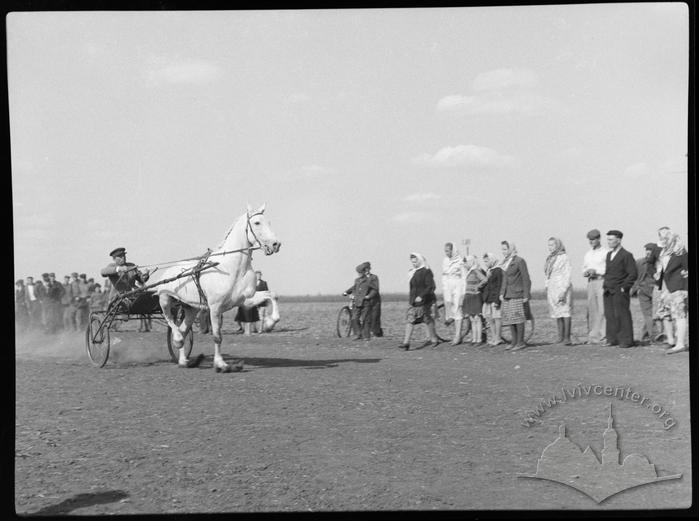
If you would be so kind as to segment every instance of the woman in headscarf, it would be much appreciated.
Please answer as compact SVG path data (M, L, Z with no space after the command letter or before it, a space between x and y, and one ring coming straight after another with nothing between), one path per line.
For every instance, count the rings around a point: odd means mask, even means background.
M485 273L481 268L475 255L468 255L465 260L466 277L465 275L466 285L463 308L465 316L469 318L471 325L472 340L471 344L475 346L480 346L482 342L482 300L481 291L483 287L487 282L487 277Z
M655 271L654 276L657 282L657 286L660 293L656 310L655 318L662 322L664 340L666 347L671 347L675 344L671 310L670 293L662 276L667 266L671 256L674 245L674 235L669 227L661 227L658 231L658 244L659 250L655 264Z
M502 303L502 324L510 326L512 339L511 344L505 349L519 350L527 347L524 339L525 325L527 318L527 310L531 289L531 282L526 263L517 253L516 246L508 241L501 241L501 248L504 259L501 265L504 273L500 293L500 299Z
M487 268L487 281L483 289L483 315L488 322L492 333L492 337L488 344L494 346L501 344L501 330L502 326L501 313L501 303L499 298L499 294L502 283L503 275L503 270L499 265L497 257L492 253L484 253L483 260Z
M429 345L435 348L439 343L432 313L432 306L436 301L434 276L424 256L415 252L410 254L410 260L413 266L409 272L409 307L407 313L407 321L403 343L399 345L400 349L406 350L410 349L410 341L414 325L424 323L427 328L430 340Z
M551 317L556 319L558 332L557 344L572 345L571 334L572 289L571 270L571 265L564 246L560 238L552 237L548 241L549 254L546 260L544 269L545 275L545 284Z
M666 354L674 354L688 349L686 342L687 330L688 286L688 254L683 242L677 233L670 238L670 255L661 276L663 287L668 291L671 316L675 326L674 336L676 341L674 347L669 348Z

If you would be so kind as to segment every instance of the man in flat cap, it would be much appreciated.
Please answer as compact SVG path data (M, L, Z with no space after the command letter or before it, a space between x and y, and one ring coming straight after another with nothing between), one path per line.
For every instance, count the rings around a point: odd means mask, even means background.
M124 247L119 247L110 252L113 262L109 264L101 270L101 276L108 278L111 284L112 289L109 297L110 301L116 294L127 292L135 288L140 284L145 284L148 279L148 270L140 271L134 263L126 262L126 251Z
M39 301L40 313L40 322L43 330L46 331L49 312L49 303L47 297L47 288L49 281L49 273L42 273L41 279L37 281L36 288L36 294Z
M372 319L375 315L373 308L377 303L379 296L379 284L378 277L371 273L371 266L369 262L364 262L356 267L356 270L359 275L355 280L353 286L343 293L344 297L350 294L354 295L354 305L352 313L352 328L355 334L355 340L365 339L367 342L370 338L373 324Z
M618 230L609 230L606 236L609 251L606 258L605 275L603 286L604 290L604 309L606 320L606 334L607 340L606 345L617 345L621 348L628 348L634 346L633 333L633 326L630 308L630 292L637 278L637 267L633 255L621 246L622 232Z
M63 296L61 300L63 323L63 327L65 331L70 331L75 329L75 308L73 305L73 290L71 284L71 278L69 275L65 275L63 284L64 290Z
M37 285L35 285L33 276L26 277L25 292L25 301L29 316L29 328L36 328L41 322L41 308L37 293Z
M46 301L48 305L47 312L47 319L46 328L49 333L56 333L60 329L62 322L62 312L63 308L61 303L65 290L62 284L56 280L55 273L49 273L49 280L46 287L47 293Z
M87 280L87 276L83 273L77 278L78 284L78 295L76 319L76 324L79 330L83 330L87 325L89 317L90 285Z
M653 307L654 293L658 292L656 281L654 276L655 272L655 265L661 248L655 243L647 243L644 247L644 256L640 258L636 259L636 264L638 276L631 290L631 297L637 297L639 302L644 321L641 333L640 341L642 345L647 345L653 342L656 337L656 333L654 325L654 311Z
M591 344L602 343L605 339L605 321L603 291L603 283L606 267L606 258L608 250L601 245L601 234L599 230L593 229L587 233L587 238L591 248L585 254L583 262L582 273L587 280L588 338L586 343Z

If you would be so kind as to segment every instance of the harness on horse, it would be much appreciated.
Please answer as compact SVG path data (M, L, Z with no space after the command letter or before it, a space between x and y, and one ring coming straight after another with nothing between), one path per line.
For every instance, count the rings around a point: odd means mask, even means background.
M197 288L199 295L200 300L200 304L208 308L208 301L206 296L201 287L200 281L200 277L201 271L207 267L208 259L211 255L212 251L211 249L207 249L206 253L202 256L196 265L193 269L192 278Z
M201 272L207 268L217 264L209 261L209 257L239 252L247 250L248 254L253 250L261 248L261 244L250 223L251 218L261 213L251 215L247 215L246 230L246 238L251 245L257 243L258 246L251 246L247 248L236 250L213 253L212 249L207 249L206 253L199 257L196 265L192 269L192 279L197 288L201 305L208 308L208 301L206 295L203 291L200 282L200 278ZM252 233L255 242L250 240L248 233Z

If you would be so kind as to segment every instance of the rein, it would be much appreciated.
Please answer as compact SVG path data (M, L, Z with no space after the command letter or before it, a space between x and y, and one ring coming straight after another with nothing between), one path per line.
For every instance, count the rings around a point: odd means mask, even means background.
M149 267L156 267L172 265L184 262L192 261L205 262L209 257L222 256L235 253L244 252L250 254L251 252L262 248L261 243L251 226L250 219L256 215L260 215L259 214L247 215L246 218L246 238L251 245L245 248L236 249L213 253L209 250L202 255L178 260L154 264L139 265L138 267L148 268ZM248 233L251 233L255 240L254 242L250 240ZM255 242L258 246L251 246Z

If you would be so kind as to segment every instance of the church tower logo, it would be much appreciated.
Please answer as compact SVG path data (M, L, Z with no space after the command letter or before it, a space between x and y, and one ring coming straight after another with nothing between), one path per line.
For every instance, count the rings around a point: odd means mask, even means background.
M610 402L608 425L603 434L603 449L601 453L601 463L589 445L584 451L567 437L565 423L559 427L559 436L544 449L537 463L536 474L518 474L518 477L547 480L567 485L587 495L599 504L608 498L624 490L657 482L682 478L682 474L658 476L655 466L644 456L637 454L631 454L625 457L621 463L617 432L614 426L614 419Z

